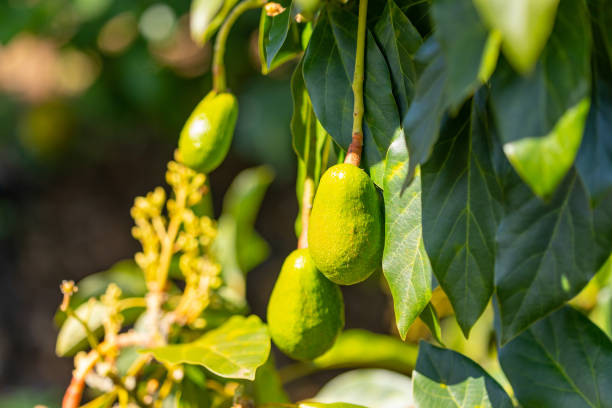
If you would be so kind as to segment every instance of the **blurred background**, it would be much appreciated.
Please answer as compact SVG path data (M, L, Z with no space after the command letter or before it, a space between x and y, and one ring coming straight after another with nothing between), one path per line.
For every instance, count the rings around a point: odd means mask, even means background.
M89 274L107 269L118 260L130 258L140 248L130 234L132 223L129 212L134 198L164 184L165 165L172 157L184 120L211 87L210 62L212 46L197 47L189 36L189 0L158 1L128 0L1 0L0 9L0 288L0 407L30 407L36 403L57 407L70 378L72 358L58 358L54 353L57 330L52 318L61 299L58 286L62 279L78 280ZM272 247L269 259L248 275L248 299L253 312L264 318L268 297L285 256L295 247L294 222L297 211L294 183L296 165L290 135L291 99L289 81L295 62L288 63L267 76L261 76L257 46L258 11L252 11L240 19L230 35L226 58L229 86L239 99L240 112L232 150L226 162L210 176L216 213L220 212L223 195L233 178L244 168L265 163L273 167L276 177L264 200L256 228ZM393 326L392 308L376 277L360 285L343 288L347 305L347 327L364 327L376 332L389 332ZM293 398L307 398L337 372L327 372L290 384L288 389ZM278 364L288 363L277 353ZM358 300L368 296L367 304Z

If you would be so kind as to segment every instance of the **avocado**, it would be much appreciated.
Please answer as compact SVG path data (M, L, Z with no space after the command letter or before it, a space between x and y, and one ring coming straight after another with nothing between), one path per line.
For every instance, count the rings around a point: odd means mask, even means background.
M234 95L228 92L218 93L211 91L196 107L186 122L180 134L178 146L179 150L179 158L182 163L199 172L209 173L218 167L226 157L232 140L238 113L238 104Z
M267 316L269 331L273 341L283 353L297 360L312 360L327 351L334 343L337 336L344 326L344 307L342 295L339 287L324 277L316 268L307 249L297 249L288 256L285 261L271 295L267 311Z
M330 280L340 285L350 285L363 281L381 266L384 241L384 223L381 199L372 181L362 169L351 164L339 164L329 168L321 178L314 200L308 231L308 244L310 253L317 268Z

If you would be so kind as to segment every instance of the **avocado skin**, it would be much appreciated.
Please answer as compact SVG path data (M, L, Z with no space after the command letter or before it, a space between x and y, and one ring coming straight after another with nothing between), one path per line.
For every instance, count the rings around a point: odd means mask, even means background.
M351 285L367 279L373 272L381 267L384 238L384 220L381 199L372 181L363 170L351 164L339 164L329 168L322 177L315 196L309 224L308 237L309 250L316 266L329 280L342 285Z
M195 170L205 173L209 173L218 167L224 160L230 147L238 114L238 104L234 95L226 92L218 94L212 90L196 107L186 122L180 134L178 146L181 162Z
M321 355L331 348L344 325L344 305L342 295L339 287L324 277L315 267L310 256L308 249L297 249L288 256L285 261L271 295L267 311L267 318L269 331L273 341L282 352L296 360L311 360Z

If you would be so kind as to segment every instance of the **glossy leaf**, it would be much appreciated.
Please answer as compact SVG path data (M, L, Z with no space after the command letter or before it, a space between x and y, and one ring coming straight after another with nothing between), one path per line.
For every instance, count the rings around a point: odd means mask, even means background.
M331 402L338 401L355 404L361 404L373 408L387 408L408 407L412 402L412 386L411 379L405 375L382 369L358 369L338 375L324 385L313 399L320 402Z
M406 190L402 191L404 182L408 172L408 153L404 136L402 132L398 132L387 154L384 182L385 222L385 243L383 257L383 272L393 297L396 322L400 336L404 339L409 328L427 305L431 297L431 289L432 271L430 262L424 246L421 222L421 185L418 171L415 180Z
M501 138L507 156L519 174L539 196L549 198L572 165L581 141L588 104L590 77L589 61L591 41L588 17L584 1L562 0L559 6L558 14L552 35L533 73L526 77L516 74L506 62L502 62L493 76L491 86L492 101Z
M357 17L349 12L333 6L329 6L321 12L304 57L303 75L317 118L335 141L344 149L348 148L352 139L353 103L352 83L354 71L357 28ZM372 35L367 33L364 93L364 148L362 156L364 167L369 168L371 177L377 185L382 186L385 155L392 138L399 126L399 115L392 91L389 71L385 60Z
M612 48L607 53L595 52L593 60L593 88L591 94L591 104L589 113L587 117L582 143L576 159L577 168L594 201L601 199L607 193L612 192L612 136L612 85ZM594 29L594 42L597 50L602 50L605 41L612 41L612 31L607 39L603 33L604 28L596 25ZM608 7L598 11L602 13L594 18L608 19L612 23L612 8Z
M73 355L84 348L88 344L87 339L87 333L81 322L74 318L68 317L62 326L58 334L55 352L60 357ZM109 312L106 306L94 298L75 309L75 313L82 321L86 323L89 330L97 336L101 336L103 322L107 317Z
M387 0L384 10L374 29L374 34L381 50L385 56L391 73L391 78L394 94L396 98L400 116L404 116L412 100L417 78L414 60L415 55L423 40L419 33L399 7L394 0Z
M210 331L194 342L181 344L164 346L148 350L158 360L171 364L179 364L184 363L204 366L208 370L217 375L227 378L254 380L257 368L265 363L268 358L270 350L270 339L266 327L257 316L253 315L247 318L240 316L234 316L218 328Z
M509 188L507 195L507 212L502 221L497 232L498 251L495 267L497 298L499 303L501 322L501 343L506 343L533 323L559 307L578 293L595 273L593 223L586 191L575 171L572 170L548 204L544 203L519 181Z
M490 35L488 29L481 20L474 5L472 0L437 0L432 3L432 12L436 27L434 34L439 43L447 64L447 76L446 93L450 105L458 109L463 101L474 93L479 86L488 80L494 69L499 51L499 35Z
M607 336L584 316L569 307L565 307L531 327L500 350L500 360L504 371L511 383L517 398L524 408L565 408L610 407L612 401L612 343Z
M486 21L491 28L500 32L503 38L503 51L516 70L526 74L533 68L551 33L559 0L514 0L510 1L504 0L473 0L484 21Z
M301 53L301 39L296 25L292 21L291 17L293 13L291 0L279 0L278 3L286 9L281 13L273 17L268 16L265 10L262 10L259 29L259 53L261 60L262 72L266 74L278 66Z
M402 124L405 134L409 156L409 165L407 181L412 181L417 166L426 162L438 138L443 115L448 106L448 101L446 95L446 87L447 77L446 62L438 44L434 39L429 39L421 47L417 56L419 63L426 65L417 82L414 99L407 113L404 117Z
M451 407L470 408L474 407L489 408L509 408L513 407L511 400L500 385L476 363L464 356L451 350L439 348L422 341L419 347L419 355L416 368L413 374L413 397L417 408L428 408L432 407L441 408Z
M496 178L490 155L493 150L490 119L487 115L485 93L478 93L469 104L465 105L456 117L446 121L440 133L440 137L429 161L422 167L423 213L423 231L425 247L432 263L433 271L441 287L448 296L455 311L458 322L466 336L487 305L494 289L495 235L502 210L501 203L501 188Z

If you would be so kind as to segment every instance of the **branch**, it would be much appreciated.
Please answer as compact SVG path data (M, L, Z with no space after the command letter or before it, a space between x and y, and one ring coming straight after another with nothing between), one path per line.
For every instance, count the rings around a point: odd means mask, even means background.
M353 128L352 131L352 141L350 145L344 162L358 166L360 165L363 143L363 129L362 129L364 110L363 91L365 58L366 27L367 19L367 0L360 0L358 22L357 45L354 74L352 86L354 97Z

